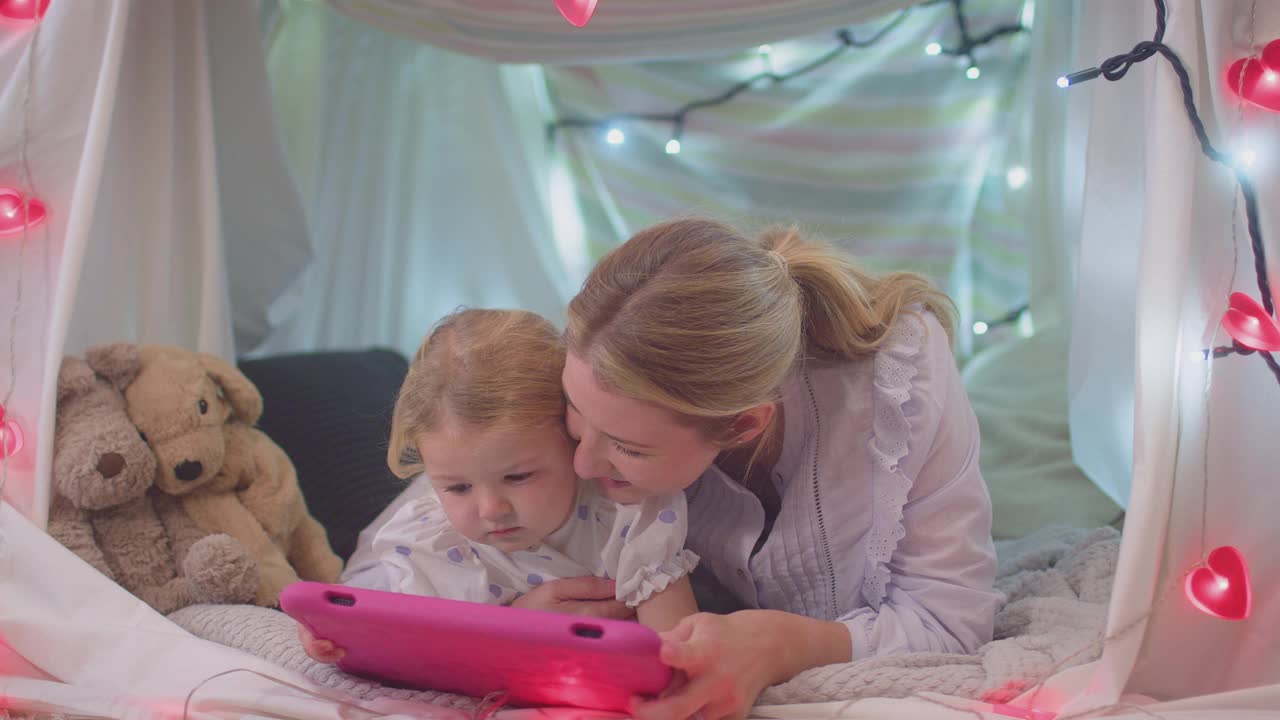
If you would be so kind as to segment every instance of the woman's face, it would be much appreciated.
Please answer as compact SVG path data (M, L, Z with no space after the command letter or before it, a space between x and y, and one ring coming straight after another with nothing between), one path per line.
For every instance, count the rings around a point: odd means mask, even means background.
M599 384L590 365L571 353L567 358L562 380L567 402L567 424L570 436L579 442L574 457L574 468L580 477L597 480L608 498L623 504L636 503L648 496L682 491L694 482L719 454L720 448L695 429L683 423L671 411L648 402L610 392Z

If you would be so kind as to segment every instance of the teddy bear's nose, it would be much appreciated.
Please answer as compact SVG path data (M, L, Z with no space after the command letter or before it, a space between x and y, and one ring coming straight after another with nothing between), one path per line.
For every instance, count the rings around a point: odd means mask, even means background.
M125 459L121 454L113 452L109 452L101 455L97 464L96 469L104 479L109 479L119 474L125 468Z
M184 461L175 467L175 475L179 480L188 481L193 481L201 476L203 469L202 464L198 461Z

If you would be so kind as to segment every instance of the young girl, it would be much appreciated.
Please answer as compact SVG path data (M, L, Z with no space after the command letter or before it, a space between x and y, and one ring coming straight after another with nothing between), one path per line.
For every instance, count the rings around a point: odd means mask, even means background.
M418 350L403 384L394 411L388 461L393 473L404 479L425 472L433 491L407 500L372 539L372 560L348 571L348 585L482 603L509 604L533 588L555 579L593 575L616 580L616 598L635 610L641 623L664 631L697 610L687 576L699 558L683 547L687 526L685 496L680 492L651 496L633 504L619 505L603 495L595 482L580 480L573 470L574 445L564 429L565 405L560 379L566 352L562 337L548 321L528 311L463 310L443 319ZM313 639L300 627L304 647L314 659L331 663L342 656L328 641Z

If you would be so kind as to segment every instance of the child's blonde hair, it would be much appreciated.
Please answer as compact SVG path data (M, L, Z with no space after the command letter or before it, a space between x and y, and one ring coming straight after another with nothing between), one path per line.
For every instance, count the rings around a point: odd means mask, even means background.
M716 441L730 444L732 421L745 410L776 399L787 374L806 355L850 359L873 352L886 338L905 309L916 304L935 315L950 334L952 302L920 275L902 272L876 276L858 267L851 258L827 244L802 238L795 228L768 229L759 239L748 239L726 225L706 219L684 219L651 226L608 254L597 264L568 308L567 339L570 351L591 365L599 381L616 392L666 407Z
M418 437L439 429L446 420L473 430L528 430L553 422L563 422L565 407L561 379L565 356L564 339L551 323L535 313L516 310L463 309L442 319L420 346L410 366L395 404L387 460L392 472L405 480L424 470L417 448Z

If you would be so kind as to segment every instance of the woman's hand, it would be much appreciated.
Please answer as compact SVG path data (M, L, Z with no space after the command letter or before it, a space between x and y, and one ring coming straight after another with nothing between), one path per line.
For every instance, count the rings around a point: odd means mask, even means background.
M345 656L345 650L335 646L330 640L317 639L299 622L298 627L298 634L300 642L305 652L314 660L321 663L330 664L336 663Z
M574 577L547 581L511 603L513 607L620 620L630 619L635 613L634 609L615 599L615 584L613 580L591 576Z
M739 720L746 717L758 696L766 687L786 680L804 669L832 663L849 661L851 643L844 625L771 610L747 610L725 615L701 613L687 617L672 630L661 634L663 642L659 658L676 671L676 678L661 698L654 700L633 699L631 711L636 720Z

